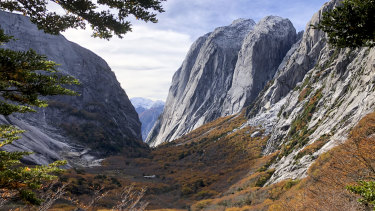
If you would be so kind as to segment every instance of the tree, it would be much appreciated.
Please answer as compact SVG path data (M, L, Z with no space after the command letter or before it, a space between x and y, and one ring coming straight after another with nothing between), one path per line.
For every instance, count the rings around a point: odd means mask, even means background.
M47 106L47 102L40 99L40 96L63 95L77 95L74 91L63 87L62 85L66 85L79 84L78 80L70 76L63 75L56 70L57 64L47 59L46 56L40 55L32 50L24 51L13 51L9 49L0 49L0 115L8 115L15 112L20 112L22 113L35 111L31 106L43 107ZM12 39L12 37L4 34L3 30L0 29L0 45Z
M50 181L57 178L53 174L63 171L58 167L66 164L66 161L57 161L46 166L39 166L31 167L20 165L20 161L23 156L32 154L29 152L14 152L0 151L0 198L2 198L4 202L15 196L31 204L38 205L42 203L42 202L33 191L41 188L46 181ZM10 144L19 138L18 134L24 132L15 127L6 125L0 125L0 147Z
M374 211L375 209L375 181L360 181L356 182L359 184L355 185L348 185L347 188L350 192L360 195L362 198L358 199L358 201L366 206L372 206Z
M8 0L0 2L0 9L20 13L29 16L31 21L35 23L39 29L43 29L46 33L57 34L69 28L85 28L87 23L93 28L93 36L108 39L115 35L120 37L131 30L131 23L124 19L131 15L144 21L157 22L156 15L153 11L164 12L161 4L162 0L99 0L95 3L88 0ZM41 99L41 96L62 95L75 95L77 93L63 86L78 84L77 80L72 77L61 74L56 70L57 64L32 50L24 51L14 51L7 49L0 49L0 115L7 115L17 112L25 113L35 111L32 107L47 107L47 102ZM13 126L7 125L0 125L0 206L11 197L16 196L30 204L42 204L34 191L41 188L43 183L56 178L52 174L62 171L57 167L67 162L57 161L47 166L40 166L30 167L22 165L20 161L23 157L30 154L30 152L8 152L1 148L20 138L16 135L24 132ZM56 4L66 12L62 15L48 10L48 3ZM0 45L14 39L7 35L0 29Z
M155 12L164 12L161 3L166 0L99 0L95 2L88 0L9 0L7 1L0 1L0 9L12 12L18 12L23 14L29 16L31 21L37 25L39 29L43 29L46 33L57 34L69 28L80 28L85 29L86 24L89 24L93 30L93 36L108 39L115 35L121 38L126 33L132 30L130 21L125 19L131 15L138 19L148 22L156 23L157 21ZM65 14L59 14L55 12L48 11L48 7L52 4L56 4L59 8L64 10Z
M34 50L24 51L14 51L7 49L0 49L0 115L8 115L17 112L30 112L35 111L32 107L43 107L47 106L47 102L40 99L40 96L61 95L76 95L75 91L62 87L66 85L78 84L78 80L70 76L66 76L59 73L56 69L57 64L48 60L45 56L37 54ZM66 165L66 161L58 161L46 166L40 166L30 167L22 165L20 161L24 156L32 154L29 152L9 152L1 149L3 147L10 144L19 138L18 134L25 132L11 125L0 125L0 197L3 205L11 197L16 197L29 203L38 205L42 202L33 191L41 188L44 182L52 180L57 177L51 174L62 172L57 166ZM0 29L0 44L10 41L13 37L5 35Z
M343 0L340 5L332 10L323 13L323 17L320 23L314 27L322 30L328 34L329 42L333 45L341 48L348 47L354 48L357 47L375 47L375 0Z

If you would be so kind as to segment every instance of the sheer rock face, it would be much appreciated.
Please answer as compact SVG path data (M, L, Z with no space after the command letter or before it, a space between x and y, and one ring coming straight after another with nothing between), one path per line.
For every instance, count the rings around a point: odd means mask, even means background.
M286 53L296 40L296 32L290 21L279 17L270 16L265 18L255 26L254 21L241 19L233 22L230 26L222 27L200 38L194 43L181 67L174 75L164 111L147 138L146 142L152 146L171 141L185 134L202 125L219 117L236 113L253 100L266 83L273 76Z
M96 157L100 157L117 151L121 148L145 147L141 145L141 125L136 112L125 92L121 87L114 74L105 61L92 52L78 45L67 40L61 35L57 36L46 34L31 23L27 17L0 11L0 25L4 30L6 34L12 35L18 40L9 42L3 47L23 51L31 48L37 52L46 56L60 65L58 69L65 74L71 75L80 80L81 85L72 87L81 96L54 96L49 98L50 104L46 109L38 109L36 113L13 115L1 118L3 123L14 124L27 131L22 139L14 143L10 148L17 150L30 150L36 153L29 160L37 164L47 163L53 160L66 158L78 164L86 165Z
M256 97L270 79L272 79L278 67L288 51L295 42L297 37L295 28L289 20L273 16L268 16L260 21L256 26L253 31L249 33L245 39L241 49L232 80L232 85L228 93L225 101L223 114L229 115L240 112L242 108L249 105Z

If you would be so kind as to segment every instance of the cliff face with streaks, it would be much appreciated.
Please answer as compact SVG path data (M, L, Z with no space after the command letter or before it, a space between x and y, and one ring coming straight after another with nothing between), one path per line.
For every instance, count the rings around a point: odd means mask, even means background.
M273 16L262 19L257 25L251 20L236 20L229 26L221 27L197 40L192 46L181 67L174 75L164 111L147 138L146 142L152 146L156 146L162 143L171 141L216 118L237 113L243 108L251 103L269 80L273 77L279 65L290 48L296 41L297 37L295 29L289 20Z
M0 118L3 124L14 124L27 131L21 140L15 142L13 146L8 146L14 150L24 150L36 152L29 159L32 163L45 164L57 159L67 159L77 164L88 165L97 158L128 148L144 148L141 142L141 125L136 112L125 92L121 87L114 74L104 60L90 51L65 39L62 35L56 36L46 34L31 23L27 17L0 11L0 25L6 34L13 35L17 40L8 43L1 47L22 51L32 49L61 65L57 68L63 73L76 77L82 85L71 87L81 95L79 96L56 96L49 98L49 107L42 109L38 109L36 113L18 114Z

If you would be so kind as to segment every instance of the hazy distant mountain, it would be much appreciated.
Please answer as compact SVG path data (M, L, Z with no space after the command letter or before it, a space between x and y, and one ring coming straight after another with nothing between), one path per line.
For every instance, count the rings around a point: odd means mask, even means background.
M138 97L137 97L129 99L135 108L139 116L139 118L142 124L142 137L144 141L146 139L148 134L152 128L154 124L160 115L163 111L165 103L164 102L159 100L155 101L149 99Z

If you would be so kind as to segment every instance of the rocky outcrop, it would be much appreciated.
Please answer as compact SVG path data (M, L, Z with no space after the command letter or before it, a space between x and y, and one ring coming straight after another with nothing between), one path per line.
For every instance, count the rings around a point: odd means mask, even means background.
M269 16L260 21L254 28L255 23L251 20L238 20L226 27L221 27L197 40L192 46L182 66L174 75L164 111L147 138L146 142L152 146L171 141L216 118L236 113L252 102L263 87L274 75L283 58L290 48L296 41L296 32L290 21L279 17Z
M155 124L146 140L151 146L155 146L163 142L172 140L190 131L206 122L214 119L220 116L220 109L218 109L224 100L227 92L231 86L233 74L239 51L243 40L250 30L252 30L255 24L253 20L248 20L240 19L225 27L221 27L199 38L191 47L182 65L173 76L172 82L167 99L164 111L160 118Z
M296 32L292 24L288 19L284 19L280 17L268 16L260 21L256 26L253 31L249 33L245 39L240 52L239 53L232 81L232 85L228 93L223 107L224 109L223 114L230 115L240 112L244 107L249 105L257 97L259 93L265 86L268 81L273 78L275 73L286 54L295 42L297 37Z
M138 114L142 125L142 139L145 140L150 131L160 115L163 111L165 103L164 102L159 100L155 101L149 100L151 99L142 98L136 97L138 98L132 98L130 99Z
M67 40L62 35L56 36L46 34L31 23L27 17L0 11L0 25L6 33L14 36L17 40L9 42L3 47L23 51L31 48L46 56L60 65L58 68L62 73L74 76L80 81L81 85L72 87L81 96L58 96L49 98L49 107L30 114L19 114L1 118L2 123L14 124L27 131L21 140L17 141L10 147L16 150L22 149L35 152L30 161L40 164L66 158L74 162L86 165L88 161L125 149L135 152L137 148L144 148L141 141L141 125L136 112L125 92L121 87L114 74L104 60L90 51L78 45Z

